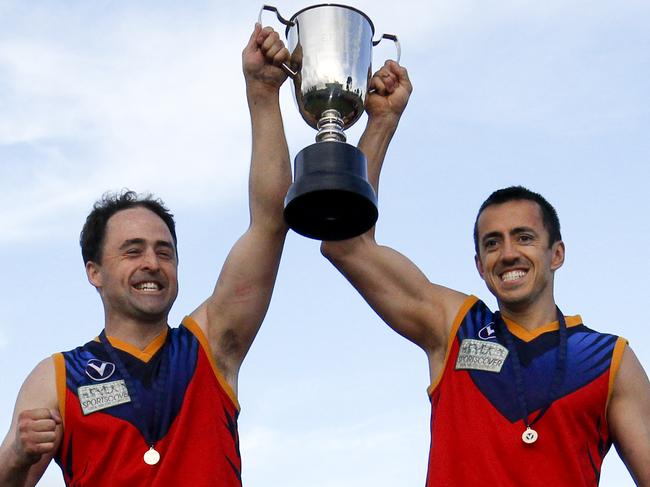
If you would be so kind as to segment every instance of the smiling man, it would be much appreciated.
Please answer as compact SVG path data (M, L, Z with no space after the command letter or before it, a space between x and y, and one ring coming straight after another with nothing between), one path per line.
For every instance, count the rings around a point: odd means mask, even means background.
M624 339L589 329L578 315L565 316L555 304L554 279L565 258L565 245L561 239L559 219L553 207L540 195L522 187L510 187L494 192L479 209L474 230L476 268L500 307L495 313L477 298L430 282L412 262L391 248L376 244L373 230L352 240L322 243L321 250L391 328L422 348L427 353L431 383L428 391L432 405L431 438L427 486L594 486L598 484L602 460L613 442L638 485L650 486L650 384L642 367ZM358 145L367 156L369 179L377 190L383 159L412 90L405 70L390 62L373 79L374 90L367 101L368 125Z
M230 251L212 294L176 328L168 327L168 314L178 294L178 255L174 218L160 200L128 191L104 196L93 208L81 232L81 247L88 280L97 290L104 306L105 324L99 336L84 345L41 361L27 378L19 393L9 433L0 447L0 486L34 486L53 457L61 467L66 485L98 487L125 486L241 486L237 418L237 381L239 368L267 312L287 231L282 214L284 197L291 182L289 157L279 107L279 88L287 76L279 66L289 56L276 32L256 26L242 55L252 127L252 154L249 184L250 226Z

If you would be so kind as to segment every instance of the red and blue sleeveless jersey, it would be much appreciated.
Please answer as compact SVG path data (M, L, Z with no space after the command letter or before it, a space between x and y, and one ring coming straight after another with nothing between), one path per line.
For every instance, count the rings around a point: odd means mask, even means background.
M507 344L495 323L493 314L484 303L472 296L465 301L454 322L442 372L428 390L432 406L431 423L431 445L426 486L462 487L482 485L542 487L569 486L573 487L598 485L601 463L611 444L606 417L607 405L626 342L623 338L594 331L586 327L579 316L567 316L567 352L566 373L553 395L549 397L556 372L559 323L551 323L531 333L506 319L519 359L523 385L518 394L512 356L508 357ZM545 412L532 426L540 435L535 443L527 444L522 441L522 434L526 428L521 405L521 393L525 394L529 421L534 419L540 410Z
M63 422L63 438L55 459L61 468L67 486L82 487L144 486L151 487L191 486L196 487L241 487L241 464L237 426L239 407L234 393L217 368L205 336L195 321L187 316L178 328L169 329L142 351L114 338L108 338L129 377L123 377L106 347L97 339L73 350L54 355L59 406ZM147 439L154 444L161 457L156 465L147 465L142 458L150 446ZM165 380L160 380L162 363L166 369Z

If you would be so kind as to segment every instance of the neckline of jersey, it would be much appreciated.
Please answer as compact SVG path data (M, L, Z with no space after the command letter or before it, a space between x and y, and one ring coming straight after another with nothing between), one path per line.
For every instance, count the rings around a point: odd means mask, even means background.
M501 315L502 318L510 332L519 339L525 342L529 342L542 335L542 334L559 330L559 321L555 320L534 330L530 331L517 323ZM574 315L570 316L564 316L567 328L577 326L583 323L580 315Z
M169 331L169 327L167 327L157 336L142 350L131 344L118 338L106 335L106 337L110 343L114 348L127 353L131 355L135 358L145 363L149 362L162 347L166 340ZM100 342L99 336L96 336L95 341Z

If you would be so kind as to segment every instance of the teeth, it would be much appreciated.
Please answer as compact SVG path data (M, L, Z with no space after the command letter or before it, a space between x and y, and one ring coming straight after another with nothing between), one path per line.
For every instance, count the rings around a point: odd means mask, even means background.
M148 291L156 291L160 289L159 285L157 283L153 282L143 282L145 283L140 283L135 286L137 290Z
M502 275L502 279L504 282L513 281L523 277L525 274L525 272L520 270L514 270L516 271L511 271L507 272Z

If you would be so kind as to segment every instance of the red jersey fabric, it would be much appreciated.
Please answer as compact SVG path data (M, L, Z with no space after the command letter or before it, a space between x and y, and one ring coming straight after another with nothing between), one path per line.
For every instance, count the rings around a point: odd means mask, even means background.
M215 365L206 339L196 322L187 316L178 328L170 329L143 351L109 338L116 352L131 376L130 401L83 414L84 408L102 401L114 401L115 395L109 392L119 388L119 381L123 378L102 343L95 340L68 352L54 355L60 409L64 423L63 440L55 458L61 468L67 487L86 487L145 486L149 487L202 486L241 487L241 465L237 427L239 408L233 392ZM161 459L156 465L146 465L142 456L149 448L146 437L152 438ZM158 383L163 353L168 361L167 379ZM134 397L132 389L136 389L137 401Z
M463 304L454 324L442 374L428 389L432 406L431 423L431 445L426 486L467 487L482 485L528 487L573 487L598 485L601 463L611 444L606 419L607 402L626 342L618 337L593 331L586 327L579 316L566 317L568 338L567 372L554 397L548 397L550 386L556 371L559 323L555 322L531 333L514 323L506 322L514 338L522 369L530 422L547 404L552 404L533 426L540 436L534 444L525 444L520 437L526 428L516 388L511 358L507 358L506 342L494 325L493 314L484 303L472 296ZM506 354L499 371L500 352L504 350Z

